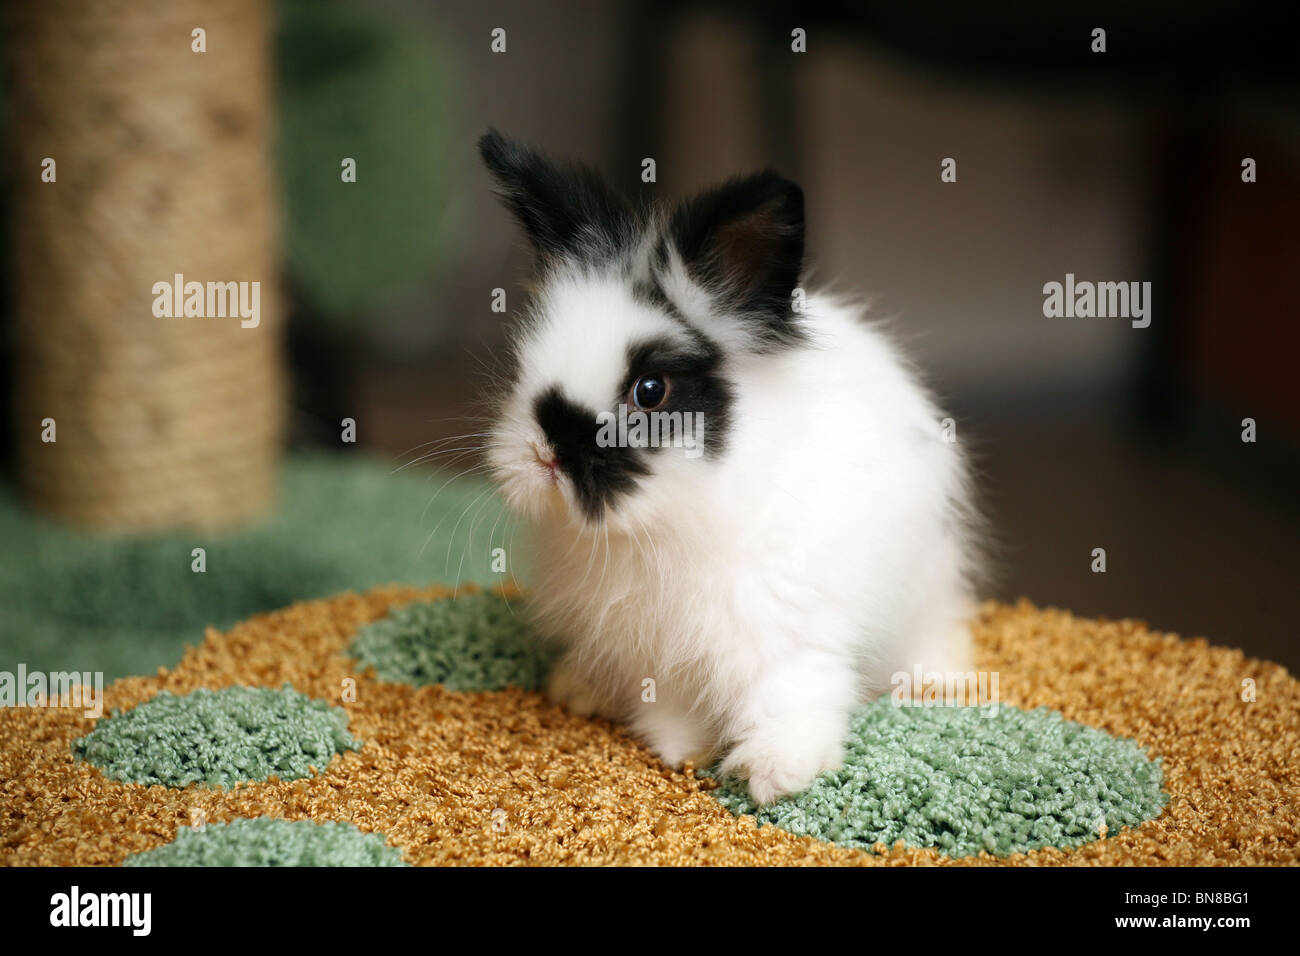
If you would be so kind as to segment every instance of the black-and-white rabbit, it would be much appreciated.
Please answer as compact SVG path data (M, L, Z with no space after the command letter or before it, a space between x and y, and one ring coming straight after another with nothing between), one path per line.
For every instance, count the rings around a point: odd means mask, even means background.
M670 210L636 210L588 168L560 163L490 130L479 142L482 157L537 254L532 296L514 344L516 370L491 432L488 459L508 505L531 519L536 556L530 600L536 620L566 650L551 679L550 695L579 714L596 713L624 723L670 766L724 757L723 770L746 777L760 804L806 788L818 773L839 766L850 712L888 687L895 672L969 672L973 554L967 471L957 444L944 440L940 412L894 346L845 301L799 289L804 247L804 204L800 187L770 171L733 179ZM658 415L660 435L644 423Z

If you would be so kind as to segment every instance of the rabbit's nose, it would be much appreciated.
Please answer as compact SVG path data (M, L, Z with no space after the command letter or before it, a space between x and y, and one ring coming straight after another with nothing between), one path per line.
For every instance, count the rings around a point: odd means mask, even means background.
M532 446L535 459L547 472L549 478L553 483L558 481L558 460L549 448L545 448L534 444Z

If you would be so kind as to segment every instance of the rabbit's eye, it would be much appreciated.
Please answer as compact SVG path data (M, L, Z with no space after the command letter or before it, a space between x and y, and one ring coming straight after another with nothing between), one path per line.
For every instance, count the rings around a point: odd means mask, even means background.
M651 374L640 377L633 386L631 392L633 401L637 408L644 410L651 410L661 405L667 397L669 386L667 378L660 375Z

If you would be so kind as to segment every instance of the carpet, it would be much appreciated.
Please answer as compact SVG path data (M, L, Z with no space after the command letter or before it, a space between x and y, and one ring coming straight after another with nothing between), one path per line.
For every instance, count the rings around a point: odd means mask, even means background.
M208 634L173 667L117 681L106 689L108 711L98 721L71 707L25 707L0 710L0 863L22 865L528 864L541 865L1168 865L1300 863L1300 686L1282 667L1126 621L1091 620L1028 604L985 604L974 624L978 667L1001 676L997 712L874 703L855 715L844 769L823 775L808 793L759 809L749 804L742 782L715 779L709 768L668 769L615 725L568 715L537 692L545 666L513 599L472 589L388 587L295 604Z
M471 476L449 480L456 472L426 472L362 454L299 453L288 457L281 472L277 505L263 520L221 533L180 531L128 536L89 534L28 510L10 486L0 488L0 589L0 669L13 670L20 661L30 669L100 671L109 679L174 665L207 626L228 627L253 614L276 609L299 600L394 582L419 585L435 580L492 583L500 577L491 571L490 547L511 544L511 524L486 482ZM195 573L192 551L204 548L205 571Z

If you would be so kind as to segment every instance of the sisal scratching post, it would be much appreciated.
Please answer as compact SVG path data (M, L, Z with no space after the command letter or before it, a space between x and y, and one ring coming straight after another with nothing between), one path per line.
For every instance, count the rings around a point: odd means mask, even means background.
M260 0L44 0L12 6L7 34L12 96L10 135L14 208L11 270L15 289L16 407L21 483L31 504L86 526L117 530L226 525L257 513L271 497L282 433L284 399L271 163L269 4ZM157 284L175 285L177 273L204 288L186 316L186 300L162 302ZM237 309L257 302L256 327ZM201 29L204 52L195 51L195 29Z

